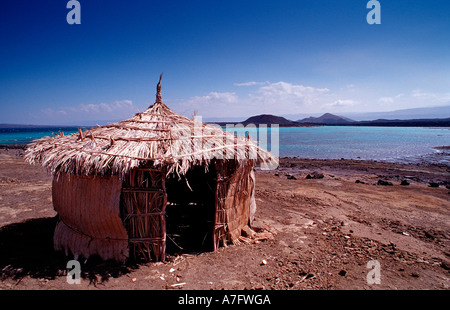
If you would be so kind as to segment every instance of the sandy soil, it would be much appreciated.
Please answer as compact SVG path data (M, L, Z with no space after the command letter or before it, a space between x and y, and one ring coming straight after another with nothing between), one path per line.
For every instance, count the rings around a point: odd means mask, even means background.
M426 289L447 290L450 286L449 274L450 262L450 167L443 165L409 165L347 160L315 160L284 158L276 171L257 171L257 198L256 230L271 238L249 244L231 245L214 252L171 255L166 263L134 263L120 264L92 259L82 263L82 284L68 284L66 280L68 257L52 250L52 236L56 215L51 203L51 178L42 168L27 165L21 157L22 149L4 150L0 150L0 289L12 290L59 289L105 290L110 289L212 289L316 290L331 289L371 290L375 289ZM380 263L380 284L368 284L367 277L372 270L366 266L371 259ZM410 185L399 185L406 180Z

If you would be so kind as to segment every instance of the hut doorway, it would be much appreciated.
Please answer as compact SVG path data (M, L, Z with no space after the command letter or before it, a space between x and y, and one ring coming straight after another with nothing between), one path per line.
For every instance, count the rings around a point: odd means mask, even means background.
M213 234L215 222L216 176L214 168L211 164L207 172L204 166L196 166L192 168L183 176L171 175L166 178L167 201L166 212L167 248L167 253L187 253L209 251L213 251Z
M249 224L252 211L252 192L254 188L254 182L251 171L253 167L251 162L240 165L233 161L219 161L210 163L208 167L202 165L194 166L183 175L173 174L167 175L165 168L159 169L142 167L131 170L122 184L121 209L123 222L128 234L130 256L147 261L155 260L164 261L166 254L194 253L217 250L220 245L225 246L230 240L234 243L240 236L242 227Z

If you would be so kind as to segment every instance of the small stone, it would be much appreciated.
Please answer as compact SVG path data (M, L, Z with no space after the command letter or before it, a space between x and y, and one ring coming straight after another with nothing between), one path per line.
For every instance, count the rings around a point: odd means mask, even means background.
M307 179L320 179L324 178L324 175L323 174L316 171L312 172L312 173L307 175L306 178Z
M324 178L324 175L321 173L319 173L315 171L312 175L314 179L320 179Z
M392 186L393 184L391 182L385 181L380 179L379 181L378 179L377 185L388 186Z
M341 270L341 272L340 270L338 274L341 276L345 276L346 275L346 271L345 270Z
M442 261L440 265L443 269L448 270L450 270L450 262L446 261Z

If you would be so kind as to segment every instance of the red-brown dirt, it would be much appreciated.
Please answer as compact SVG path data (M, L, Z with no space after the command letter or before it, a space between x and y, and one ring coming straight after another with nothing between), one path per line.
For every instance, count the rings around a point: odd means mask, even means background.
M90 259L81 263L82 275L81 284L68 284L66 264L71 258L52 250L52 237L56 214L52 207L51 190L51 178L43 169L25 164L20 149L1 150L0 162L0 289L13 290L80 289L84 290L149 289L206 289L321 290L426 289L449 290L450 246L450 210L449 167L441 165L406 165L364 161L338 160L281 159L281 166L275 171L257 171L256 199L257 203L256 230L272 237L256 243L228 246L212 252L171 255L167 262L133 263L121 264ZM371 270L366 266L371 259L380 263L380 284L369 284L366 277ZM393 185L378 185L380 179ZM439 187L430 187L430 182L436 183ZM400 185L401 181L408 181L409 185Z

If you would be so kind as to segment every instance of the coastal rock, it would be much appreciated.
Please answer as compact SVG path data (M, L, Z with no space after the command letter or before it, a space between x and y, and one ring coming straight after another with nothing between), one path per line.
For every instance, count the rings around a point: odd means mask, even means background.
M440 266L446 270L450 270L450 262L448 261L442 261Z
M380 179L379 181L378 179L377 185L388 186L392 186L393 184L391 182L385 181Z
M296 180L296 177L292 175L288 174L286 175L287 179L292 180Z
M306 178L307 179L320 179L324 178L324 175L323 174L316 171L312 172L312 173L307 175Z

